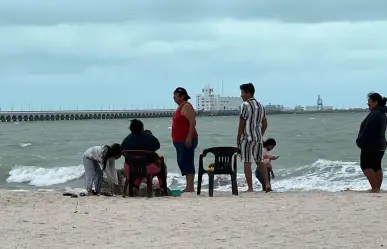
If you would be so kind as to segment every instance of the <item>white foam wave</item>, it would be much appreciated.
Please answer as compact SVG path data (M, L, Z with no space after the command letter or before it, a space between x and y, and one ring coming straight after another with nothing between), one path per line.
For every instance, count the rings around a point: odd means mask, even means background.
M278 170L274 170L276 177L272 182L272 186L274 190L279 192L292 191L324 191L333 192L342 191L347 189L356 190L366 190L369 188L368 183L363 174L357 162L330 161L329 160L320 159L310 165L301 166L295 169ZM216 191L231 191L231 180L229 176L223 175L215 176L214 187ZM168 179L168 184L174 186L182 188L185 181L185 179L176 175L170 175L171 179ZM247 190L244 174L238 174L237 176L238 186L241 191ZM208 177L204 175L202 185L202 190L206 191L208 187ZM256 190L261 189L261 185L254 175L253 179L253 183ZM195 183L197 183L197 177L196 175Z
M49 186L57 184L65 183L72 180L80 178L84 173L84 168L82 164L78 166L62 167L49 168L45 168L33 166L16 166L9 172L9 176L6 181L9 183L27 183L30 185L42 187L43 186Z
M21 143L18 145L22 148L25 148L33 145L30 143Z
M295 190L310 191L326 191L333 192L342 191L347 189L358 190L366 190L369 188L368 183L362 172L361 168L357 162L330 161L330 160L319 159L311 165L303 166L292 172L286 171L281 172L281 178L273 184L274 188L279 191L291 191Z
M306 165L290 169L274 170L276 177L272 182L273 189L280 192L289 191L327 191L334 192L348 189L357 190L367 190L369 186L357 162L330 161L329 160L320 159L310 165ZM84 169L82 165L77 166L50 168L45 168L30 166L16 166L9 172L9 176L6 182L23 183L39 187L65 183L82 177L84 173ZM216 175L214 187L216 191L231 191L231 186L230 177L226 175ZM185 186L185 177L175 173L168 173L167 185L171 188L178 188L183 189ZM237 174L239 189L242 191L247 189L244 174ZM204 175L202 183L202 190L207 192L208 186L208 176ZM260 183L253 177L256 191L260 189ZM194 181L197 185L197 174Z

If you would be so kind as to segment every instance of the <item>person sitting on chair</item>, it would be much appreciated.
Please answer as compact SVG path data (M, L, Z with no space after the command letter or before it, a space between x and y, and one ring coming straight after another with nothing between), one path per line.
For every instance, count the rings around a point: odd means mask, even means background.
M142 122L137 119L132 120L129 128L131 132L123 141L121 144L122 151L133 150L139 150L146 151L155 152L160 148L160 144L158 139L148 130L144 130L144 126ZM166 167L164 163L164 157L159 157L156 153L154 157L150 156L148 159L147 171L149 175L150 174L157 176L159 182L160 190L163 191L164 184L162 174L166 174ZM137 178L134 183L135 192L138 192L139 187L143 179ZM130 166L125 163L125 168Z

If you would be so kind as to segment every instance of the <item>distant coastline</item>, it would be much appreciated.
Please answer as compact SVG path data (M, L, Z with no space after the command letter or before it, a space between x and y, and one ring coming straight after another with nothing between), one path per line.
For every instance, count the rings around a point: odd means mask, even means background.
M326 113L361 113L368 112L368 109L356 108L354 109L342 109L324 110L295 110L277 111L267 111L268 114L307 114Z

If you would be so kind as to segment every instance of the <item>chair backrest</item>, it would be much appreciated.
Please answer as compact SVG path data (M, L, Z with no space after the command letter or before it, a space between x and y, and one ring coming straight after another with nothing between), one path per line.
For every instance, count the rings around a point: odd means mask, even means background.
M152 161L153 158L158 157L157 153L152 151L134 150L125 150L121 152L125 159L125 163L129 165L129 174L135 175L137 177L146 177L147 175L147 171L146 167L149 161Z
M209 153L213 154L215 156L215 160L214 164L215 168L215 173L223 173L227 174L232 172L236 163L236 159L237 155L240 151L238 148L234 147L213 147L211 148L205 149L202 154L203 158L204 157Z

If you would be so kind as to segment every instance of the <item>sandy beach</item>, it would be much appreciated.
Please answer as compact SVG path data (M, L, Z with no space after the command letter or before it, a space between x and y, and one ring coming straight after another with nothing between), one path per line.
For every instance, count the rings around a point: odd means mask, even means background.
M236 198L227 193L216 193L216 197L210 198L204 192L202 196L187 194L180 197L135 198L109 197L81 197L77 198L63 197L61 192L19 192L1 191L0 206L1 210L0 238L1 248L32 248L379 248L387 245L386 194L374 194L355 192L317 193L243 193Z

